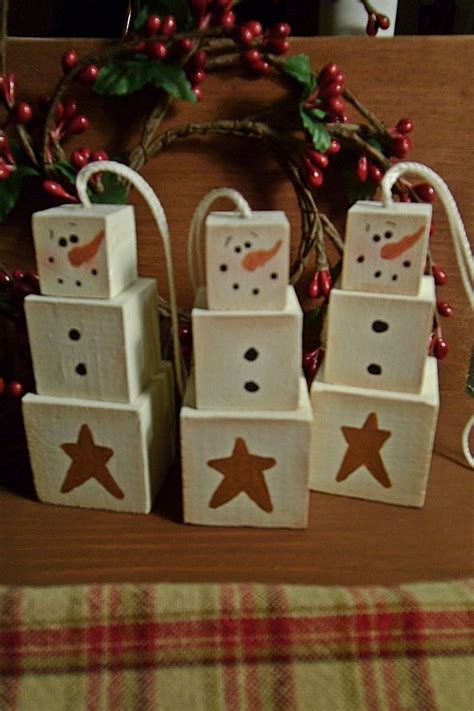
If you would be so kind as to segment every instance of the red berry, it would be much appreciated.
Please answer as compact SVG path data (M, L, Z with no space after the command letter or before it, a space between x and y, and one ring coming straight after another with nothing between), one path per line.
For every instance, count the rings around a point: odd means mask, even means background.
M328 79L332 81L334 80L336 76L341 72L337 64L333 63L328 63L321 69L319 77L321 81Z
M205 71L201 69L191 72L188 76L188 78L192 86L195 86L200 84L205 80L206 76Z
M337 140L333 139L330 144L326 152L327 155L333 155L337 154L341 150L341 146L340 144Z
M22 282L25 278L25 273L22 269L18 268L15 268L12 273L12 277L15 282Z
M77 103L73 100L68 100L62 107L62 113L61 118L64 118L64 121L69 121L72 117L76 115L78 111L78 107Z
M260 51L256 48L252 48L242 53L241 57L247 64L252 65L262 61L262 55Z
M201 69L205 67L207 62L207 55L205 51L199 49L190 59L188 65L189 69Z
M308 147L305 152L312 164L313 164L317 167L322 169L326 169L329 163L329 160L326 155L319 152Z
M318 279L318 272L316 272L308 286L308 297L314 299L318 298L320 294L319 284Z
M89 147L83 146L78 149L82 154L86 156L87 159L90 159L91 155L91 150Z
M9 287L11 286L13 282L12 278L6 271L2 270L1 272L0 270L0 291L4 291Z
M254 63L251 67L254 72L259 75L268 75L271 71L271 67L269 63L263 60Z
M98 150L100 151L95 151L91 153L91 161L93 162L100 161L109 160L109 156L107 152L103 150Z
M24 386L18 381L12 381L6 385L6 393L10 398L18 399L22 397L24 393Z
M150 15L147 19L145 25L145 36L150 37L154 35L154 34L158 34L162 26L161 18L157 15Z
M234 34L234 38L237 44L239 44L242 46L251 46L254 40L254 36L250 29L246 25L242 25L237 28Z
M306 174L308 183L313 187L318 188L323 184L324 180L323 174L319 168L314 167L310 161L306 159Z
M266 49L271 53L278 55L282 55L287 53L290 48L290 44L289 40L282 38L277 38L271 39L266 43Z
M66 73L76 66L79 60L77 52L73 48L64 53L61 60L63 72Z
M199 102L203 100L204 96L203 92L201 87L197 86L195 87L193 87L192 90L196 97Z
M62 186L58 183L54 181L50 180L43 181L43 186L44 190L55 197L65 200L72 203L76 203L79 202L77 198L66 192Z
M412 148L412 143L409 137L405 135L400 135L394 137L392 144L392 153L395 157L404 159L408 154Z
M182 38L174 43L172 47L172 53L174 57L180 58L186 56L193 48L194 44L192 38Z
M0 395L4 393L5 391L5 382L3 377L0 377Z
M436 197L436 193L433 187L427 183L421 183L414 186L414 190L417 195L421 200L425 202L432 203Z
M343 92L343 85L340 83L331 82L320 87L319 94L322 99L327 99L340 96Z
M377 23L380 29L385 30L389 29L390 25L390 21L388 17L385 15L381 13L377 13L376 16Z
M21 124L26 124L30 122L33 116L33 112L31 107L28 103L24 102L19 102L15 108L14 114L15 118L15 122Z
M84 132L88 129L90 125L89 121L87 117L83 115L79 115L72 118L72 120L68 123L66 127L65 132L70 135L76 135Z
M327 102L328 109L332 112L338 115L343 115L345 108L345 103L341 98L337 97L331 97Z
M216 17L215 24L229 30L234 26L236 18L235 13L231 10L224 12Z
M0 75L0 91L4 96L7 103L10 108L14 106L15 100L16 78L13 73L8 73L5 75Z
M75 168L80 169L84 167L88 163L88 159L86 155L79 150L74 150L71 155L71 163Z
M379 27L376 13L370 13L368 19L368 20L366 28L366 32L368 36L375 36L377 33Z
M0 158L0 181L8 179L13 169L13 167L5 162L3 158Z
M450 306L448 302L441 301L437 301L437 310L439 314L446 317L450 317L454 315L454 311L452 307Z
M266 34L270 37L279 38L284 38L288 37L291 33L291 28L289 24L285 23L278 23L269 28Z
M438 337L434 342L433 351L435 357L439 360L443 359L447 356L449 349L447 342L442 337Z
M246 22L244 26L245 27L250 30L254 38L259 37L262 33L262 27L261 23L256 20L252 20L247 22Z
M90 86L94 85L98 78L100 71L99 67L94 64L89 64L82 68L76 77L76 80L81 84L85 86Z
M332 277L330 271L327 269L319 271L318 280L321 294L324 296L328 296L332 288Z
M441 286L445 285L447 281L447 275L445 271L434 263L432 266L432 272L436 286Z
M146 51L147 55L152 59L160 60L164 60L167 56L168 52L166 45L160 41L156 41L158 42L153 42L147 46Z
M370 179L376 183L380 183L383 177L383 173L379 167L373 164L370 164L368 168L368 174Z
M367 180L368 176L368 161L366 156L360 156L356 169L356 175L358 180L363 183Z
M161 25L161 33L166 36L172 36L176 31L177 27L176 18L172 15L166 15L163 19Z
M30 270L26 272L25 271L24 278L25 282L31 286L34 290L38 291L39 289L39 275L35 272Z
M413 131L415 127L414 122L408 118L404 118L399 120L396 126L396 132L403 134L407 134Z

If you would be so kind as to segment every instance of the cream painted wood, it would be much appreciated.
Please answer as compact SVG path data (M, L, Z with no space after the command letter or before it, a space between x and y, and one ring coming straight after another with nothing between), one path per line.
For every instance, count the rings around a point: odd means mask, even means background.
M299 380L302 368L302 312L293 287L286 286L287 301L285 308L278 311L220 311L207 309L205 290L198 290L192 316L197 405L199 409L234 409L246 411L268 409L290 410L298 408Z
M396 391L419 392L421 387L435 304L435 290L432 276L424 276L419 294L415 296L389 295L334 289L331 293L328 316L327 347L325 362L325 379L329 383Z
M50 297L33 295L25 298L25 311L37 389L40 394L94 399L106 401L131 402L136 398L159 368L160 362L159 324L156 300L156 284L154 279L138 278L132 285L110 300Z
M93 205L90 209L79 205L64 205L35 213L32 219L33 233L40 287L42 294L83 298L112 298L132 283L137 278L137 258L134 210L132 206L114 205Z
M211 213L206 220L206 277L209 308L219 310L231 309L240 310L257 310L284 309L286 304L286 289L289 275L290 226L284 211L254 211L251 218L242 217L238 212L221 212Z
M170 363L163 362L161 371L152 380L149 386L132 404L110 403L28 394L23 399L22 404L29 451L35 486L39 499L45 503L139 513L147 513L151 510L154 499L174 457L174 417L172 371Z
M204 525L306 528L308 511L308 480L311 457L312 415L305 379L299 379L299 408L293 411L262 411L246 412L219 410L198 410L195 405L194 379L190 378L180 417L184 508L184 522ZM239 472L232 467L238 447L246 453L240 463L245 475L250 471L257 476L261 464L260 489L253 479L247 483L259 504L243 488L237 487L240 492L223 504L222 485ZM228 476L224 477L222 469L226 470Z
M311 489L327 493L367 499L404 506L420 507L424 504L439 406L437 365L435 358L427 358L421 394L399 393L327 384L323 367L310 389L314 416L313 452L310 483ZM377 429L389 435L368 435L365 441L360 439L371 422L376 424ZM345 432L362 445L364 452L358 459L357 447L350 445L341 428L352 428ZM383 472L388 478L384 485L381 481ZM362 458L365 462L351 471Z
M431 205L419 203L394 203L388 209L381 202L369 201L359 201L352 206L348 212L342 275L342 289L395 294L415 295L419 292L421 278L424 271L432 212Z

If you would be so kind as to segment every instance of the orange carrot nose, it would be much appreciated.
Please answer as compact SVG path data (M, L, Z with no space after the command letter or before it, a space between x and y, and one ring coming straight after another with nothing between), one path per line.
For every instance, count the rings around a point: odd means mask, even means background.
M68 258L73 267L78 267L94 258L97 253L101 243L105 236L105 232L101 231L90 241L86 244L75 247L68 252Z
M255 250L249 253L243 258L241 263L243 268L247 271L253 272L258 268L263 266L277 254L282 244L282 240L278 240L272 248L268 250Z
M389 244L385 244L381 251L381 256L383 259L392 260L400 256L414 245L421 237L424 231L424 226L422 225L414 234L405 236L397 243Z

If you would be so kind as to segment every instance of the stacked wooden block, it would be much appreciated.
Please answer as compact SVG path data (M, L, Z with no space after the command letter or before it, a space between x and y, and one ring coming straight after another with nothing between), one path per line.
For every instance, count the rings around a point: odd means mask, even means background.
M314 415L314 453L310 488L329 493L376 500L394 504L421 507L424 502L439 404L436 360L427 356L435 303L433 277L423 276L431 217L431 205L396 203L389 207L373 202L359 202L349 210L341 286L332 290L328 315L327 348L324 365L312 387L311 393Z
M193 524L302 528L307 523L309 474L312 414L306 385L301 376L301 347L302 313L293 289L288 284L289 256L289 224L283 212L253 212L250 218L234 213L212 213L206 221L206 261L207 289L198 291L192 315L194 350L194 374L190 380L181 414L181 440L185 521Z
M97 205L90 208L66 205L33 215L33 230L41 293L26 299L25 308L37 393L23 398L23 411L33 474L39 499L48 503L145 513L149 512L161 482L172 460L174 451L173 382L171 364L161 360L155 280L137 277L136 240L133 208L129 206Z

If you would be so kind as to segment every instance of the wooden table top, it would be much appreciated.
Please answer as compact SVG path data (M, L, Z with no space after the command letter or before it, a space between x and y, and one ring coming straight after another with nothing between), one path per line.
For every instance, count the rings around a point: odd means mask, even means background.
M406 581L455 578L473 574L473 533L474 475L462 461L460 434L473 408L464 388L472 337L472 318L457 277L446 221L438 208L433 249L436 260L450 276L441 296L455 307L456 316L443 324L451 355L440 365L441 409L426 505L419 511L312 492L309 529L302 531L210 528L184 525L181 520L178 472L168 478L151 516L139 516L44 505L35 500L25 449L21 444L19 414L12 405L0 407L0 583L34 585L115 581L244 581L337 584L392 584ZM411 159L429 164L447 180L459 204L469 234L474 232L474 204L472 187L474 130L474 91L465 68L474 65L474 44L471 37L419 37L372 40L367 38L321 38L293 41L293 53L308 52L315 67L336 60L346 73L348 86L389 126L405 115L417 123ZM286 209L297 235L299 224L297 206L291 189L259 146L232 139L205 138L177 145L145 167L143 174L155 187L167 211L173 241L180 305L190 306L190 289L186 275L185 242L190 216L200 197L213 187L227 185L241 190L255 209ZM212 78L205 84L206 100L198 107L182 106L174 122L240 116L278 96L280 88L270 82L246 82L227 74ZM9 44L9 65L17 74L24 98L50 90L59 73L59 56L73 44L81 51L94 46L94 42L62 40L12 40ZM113 152L133 143L140 126L130 99L122 115L119 101L112 102L121 118L115 124L104 110L107 103L78 88L81 105L92 118L93 128L87 135L87 144ZM0 264L31 266L34 261L29 223L31 212L47 205L40 196L27 197L0 229ZM166 293L162 256L151 218L140 203L137 207L140 274L158 277L161 292ZM342 197L333 194L326 205L331 217L342 227L345 209Z

